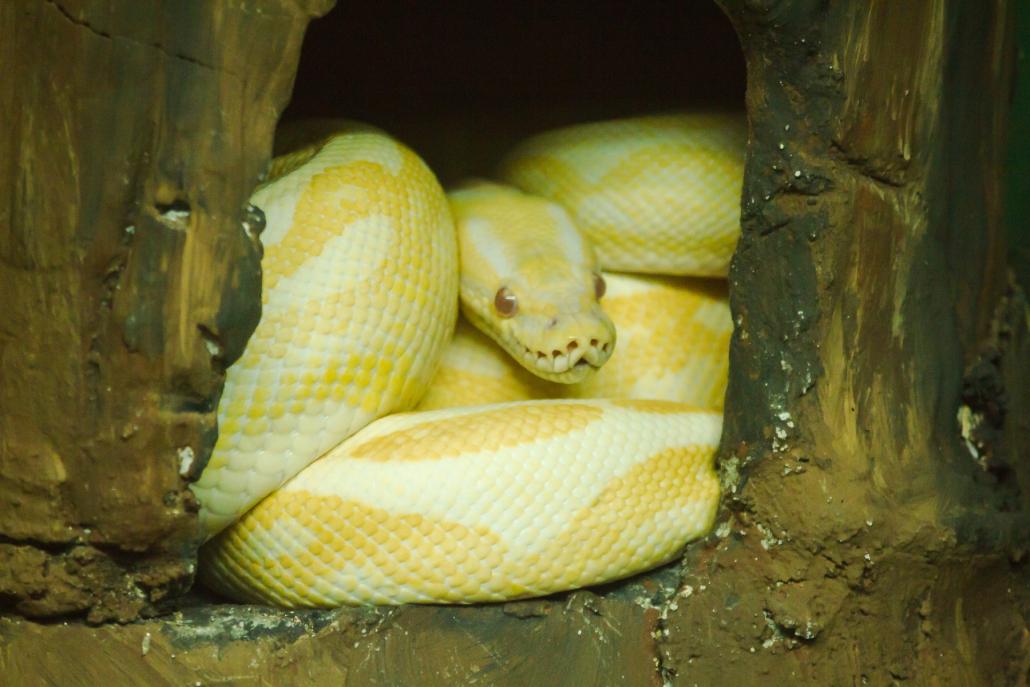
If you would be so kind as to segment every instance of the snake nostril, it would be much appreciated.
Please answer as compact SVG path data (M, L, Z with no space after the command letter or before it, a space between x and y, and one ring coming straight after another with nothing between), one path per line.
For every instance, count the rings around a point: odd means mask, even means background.
M599 342L596 338L594 338L590 340L590 346L595 348L598 346Z
M602 345L601 349L604 353L608 353L609 349L609 344L610 343L606 342Z
M577 341L573 340L568 343L566 349L567 347L567 351L571 353L573 351L577 349L579 345Z

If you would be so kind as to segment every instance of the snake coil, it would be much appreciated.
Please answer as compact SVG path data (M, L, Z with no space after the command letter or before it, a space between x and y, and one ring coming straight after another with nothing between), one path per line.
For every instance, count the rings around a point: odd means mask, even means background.
M229 369L219 412L219 437L209 464L194 487L209 542L201 550L201 577L232 598L291 607L409 603L471 603L533 596L618 579L671 560L685 543L709 530L720 495L712 460L719 440L729 318L724 286L682 275L723 276L737 238L744 134L740 117L708 114L652 117L578 126L541 135L516 149L501 167L504 184L478 183L445 195L432 173L413 152L376 129L348 123L332 136L275 161L269 179L251 198L266 213L263 316L241 359Z

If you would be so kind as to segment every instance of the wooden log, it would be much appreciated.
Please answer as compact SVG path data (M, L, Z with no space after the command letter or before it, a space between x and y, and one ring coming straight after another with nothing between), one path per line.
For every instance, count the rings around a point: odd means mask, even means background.
M287 612L225 605L185 610L170 618L118 626L45 625L0 617L0 665L11 684L28 687L78 684L153 687L159 685L231 684L243 687L273 687L314 684L449 687L460 685L504 685L657 687L658 610L642 608L631 599L601 599L588 592L577 592L561 603L543 601L476 608L412 607L308 612ZM61 646L64 660L47 659L46 647Z
M0 132L0 288L4 301L0 325L0 599L21 613L42 616L87 611L91 620L130 619L187 588L192 578L196 508L186 484L204 466L215 435L215 409L226 367L240 353L260 314L260 217L245 202L269 158L274 127L291 91L303 31L310 17L328 10L327 0L261 2L34 0L0 5Z
M1008 279L1002 237L1000 191L1013 52L1011 3L934 0L916 2L720 1L740 35L748 65L751 138L743 198L743 234L730 273L734 323L722 464L731 487L717 545L688 552L685 584L697 593L668 618L664 666L699 684L747 684L760 674L768 684L890 684L907 679L926 684L1009 684L1025 679L1026 573L1012 564L1022 559L1030 527L1026 505L1030 358L1025 297ZM993 404L1007 438L977 449L961 419ZM993 385L977 409L968 407L968 372L986 363Z

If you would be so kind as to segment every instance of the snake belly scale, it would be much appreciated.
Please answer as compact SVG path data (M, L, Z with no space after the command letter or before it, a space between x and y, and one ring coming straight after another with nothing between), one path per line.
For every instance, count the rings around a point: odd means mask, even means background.
M266 212L264 314L241 360L229 370L219 413L220 435L210 462L194 487L208 541L201 550L201 578L235 599L293 607L327 607L345 604L466 603L523 598L619 579L671 560L685 543L709 530L720 497L713 462L721 431L721 411L672 400L575 398L525 400L413 412L432 381L455 328L459 289L459 234L480 215L462 212L460 197L449 201L427 167L407 148L372 128L352 124L320 143L275 161L269 180L251 200ZM556 383L587 381L616 348L614 326L595 306L605 284L591 244L563 238L578 283L531 295L513 273L533 263L553 277L552 255L492 247L504 269L471 286L490 294L501 283L493 303L469 297L462 265L462 310L470 320L490 320L486 334L507 349L521 368ZM733 221L729 238L705 239L702 273L718 273L727 262L738 228ZM548 198L559 210L536 208L559 224L578 225L576 206ZM655 122L643 119L637 128L653 133ZM500 309L517 297L521 311ZM532 155L543 160L541 147L531 142ZM639 166L639 149L629 162Z

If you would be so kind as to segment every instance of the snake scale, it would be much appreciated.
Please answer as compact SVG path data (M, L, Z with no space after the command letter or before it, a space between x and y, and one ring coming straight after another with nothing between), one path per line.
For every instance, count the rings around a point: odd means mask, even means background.
M265 210L263 316L240 360L230 367L218 412L219 436L212 457L194 488L207 541L200 551L200 575L207 584L235 599L291 607L327 607L345 604L464 603L524 598L619 579L672 560L684 544L710 529L720 494L713 463L721 431L721 405L730 324L724 284L703 277L724 277L737 237L745 133L742 118L721 113L640 117L576 126L532 137L504 159L496 182L473 181L447 194L417 154L375 128L350 123L316 143L277 159L250 202Z

